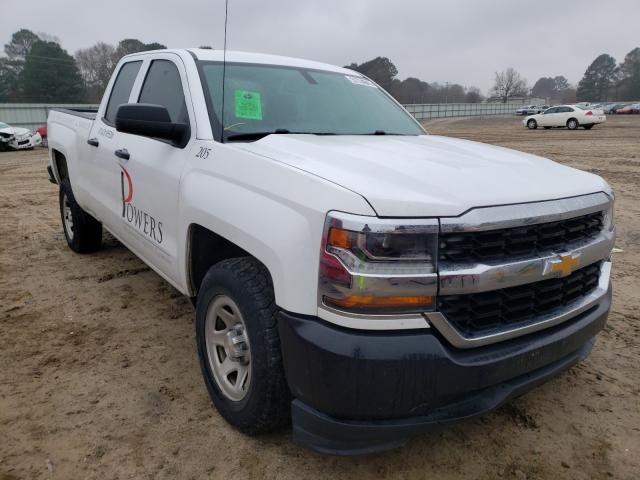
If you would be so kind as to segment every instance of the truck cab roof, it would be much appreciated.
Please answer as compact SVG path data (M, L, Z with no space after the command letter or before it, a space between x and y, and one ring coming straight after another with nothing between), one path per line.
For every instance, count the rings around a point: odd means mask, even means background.
M268 54L229 50L226 51L226 57L224 50L220 50L197 48L189 48L187 49L169 49L140 52L126 56L125 58L161 53L174 53L180 55L187 53L199 61L221 62L226 59L227 62L236 63L266 65L274 65L305 68L344 74L354 76L361 76L361 74L353 70L335 66L330 64L303 59L292 57Z

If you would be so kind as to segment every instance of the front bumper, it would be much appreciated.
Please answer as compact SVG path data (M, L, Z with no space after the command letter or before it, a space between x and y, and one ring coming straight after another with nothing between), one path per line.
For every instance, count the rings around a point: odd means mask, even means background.
M17 137L10 141L9 145L12 149L17 150L30 149L34 148L42 143L42 138L40 134L36 132L32 135L22 138L18 139Z
M605 325L611 301L610 288L599 304L560 325L507 341L467 350L453 348L434 330L376 332L351 330L330 325L315 318L282 312L278 321L286 375L293 396L292 413L294 439L302 445L321 452L336 454L357 454L374 452L401 445L414 435L440 425L482 414L525 392L585 358L591 350L595 336Z

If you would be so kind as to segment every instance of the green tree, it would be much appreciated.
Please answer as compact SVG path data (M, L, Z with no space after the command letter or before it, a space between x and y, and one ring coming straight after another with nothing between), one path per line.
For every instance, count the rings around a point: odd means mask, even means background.
M129 54L152 50L162 49L166 49L166 46L156 42L146 44L137 39L133 39L124 39L120 41L116 49L118 59L124 56Z
M84 88L82 78L75 61L60 45L54 42L39 41L33 44L25 59L24 66L20 74L19 79L22 89L21 97L23 101L34 102L67 103L80 102L84 100Z
M553 78L549 77L540 77L536 82L532 88L531 93L532 97L541 98L545 99L550 98L554 95L555 86L555 82Z
M569 88L570 88L570 86L569 82L566 77L559 75L561 76L558 76L554 77L554 90L556 94L560 93Z
M578 101L606 101L611 88L617 80L618 70L615 59L611 56L607 54L602 54L595 59L587 69L582 79L578 84L577 97Z
M627 54L623 62L620 66L621 79L620 84L620 89L624 100L640 100L640 47L636 47Z
M570 88L568 80L563 76L557 76L555 77L542 77L536 81L531 90L531 96L544 99L553 102L559 102L565 91Z
M4 48L5 53L11 60L24 60L32 47L40 38L34 33L27 29L21 29L13 34L11 40Z
M8 58L0 58L0 103L9 103L19 101L19 75L22 68L22 62Z
M145 51L154 50L159 50L168 48L164 45L156 42L151 42L153 43L145 44Z
M386 57L377 57L359 65L355 63L345 67L359 72L367 76L387 91L391 91L392 84L394 79L398 73L398 71L394 64Z

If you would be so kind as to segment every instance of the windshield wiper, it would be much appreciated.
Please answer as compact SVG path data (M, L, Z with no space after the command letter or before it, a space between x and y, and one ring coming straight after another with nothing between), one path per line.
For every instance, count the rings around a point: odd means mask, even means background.
M403 136L406 134L387 132L383 130L376 130L372 133L364 134L366 135L388 135Z
M258 140L266 136L273 134L301 134L324 135L336 135L335 133L329 132L293 132L287 129L277 129L272 131L254 132L232 134L226 137L226 140L231 141L254 140Z
M226 139L231 141L238 140L257 140L266 136L273 134L287 134L292 133L287 129L277 129L273 131L252 132L227 135Z

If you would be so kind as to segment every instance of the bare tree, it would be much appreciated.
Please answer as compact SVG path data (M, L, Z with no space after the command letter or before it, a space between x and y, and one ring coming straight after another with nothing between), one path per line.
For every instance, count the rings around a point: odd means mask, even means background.
M507 103L510 98L520 96L526 96L528 91L527 81L516 71L510 67L505 71L495 73L495 82L491 92L491 94L501 99L503 103Z
M106 87L117 62L118 58L115 47L106 43L98 42L94 46L84 49L78 50L75 55L76 62L85 83L90 101L99 101Z

